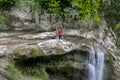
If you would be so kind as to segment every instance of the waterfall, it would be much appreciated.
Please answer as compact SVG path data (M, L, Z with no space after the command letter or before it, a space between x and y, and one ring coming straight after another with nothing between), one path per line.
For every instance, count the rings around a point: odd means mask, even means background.
M89 70L88 73L88 80L103 80L103 76L104 64L104 54L100 49L97 45L96 49L96 53L93 47L91 47L89 58L88 65Z

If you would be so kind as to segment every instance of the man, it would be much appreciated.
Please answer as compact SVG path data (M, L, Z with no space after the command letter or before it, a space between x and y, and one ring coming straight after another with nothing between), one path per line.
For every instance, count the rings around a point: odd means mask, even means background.
M58 36L60 41L61 38L62 40L62 29L61 28L57 30Z

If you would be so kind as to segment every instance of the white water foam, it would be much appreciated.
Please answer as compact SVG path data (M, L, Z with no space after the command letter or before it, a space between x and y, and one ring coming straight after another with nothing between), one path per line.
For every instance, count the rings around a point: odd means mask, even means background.
M88 67L89 68L88 75L88 80L103 80L103 76L104 66L104 54L100 49L98 46L96 49L96 54L94 49L95 48L91 47L89 58Z

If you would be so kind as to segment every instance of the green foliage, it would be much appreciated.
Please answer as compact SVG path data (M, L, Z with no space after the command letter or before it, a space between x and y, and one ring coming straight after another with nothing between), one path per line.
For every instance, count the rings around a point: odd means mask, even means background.
M73 55L74 61L79 62L83 62L88 59L87 58L86 56L81 56L83 55L75 54L77 55Z
M8 10L12 8L19 0L0 0L0 11Z
M49 8L50 12L57 13L55 14L60 14L61 13L60 10L60 0L51 0L49 4Z
M99 17L98 12L99 6L101 2L105 2L107 0L23 0L27 3L30 4L31 7L34 6L34 8L39 10L42 11L40 10L45 10L51 13L54 13L58 16L60 16L64 18L66 16L73 17L72 19L77 16L78 17L84 22L85 22L87 18L93 18L91 19L95 20L96 24L99 24L100 20L100 15ZM71 14L72 13L74 14Z
M89 51L89 48L86 46L81 46L80 49L82 51Z
M22 75L31 76L35 77L35 80L37 80L38 77L39 79L40 80L48 80L48 77L45 71L44 70L45 68L52 67L58 67L63 66L63 62L64 58L59 55L54 55L56 56L50 55L52 56L44 56L32 57L28 57L20 56L24 58L17 58L15 62L17 62L15 64L18 70L24 74Z
M10 67L9 65L7 69L6 69L12 76L11 75L12 79L13 80L19 80L20 76L20 72L14 67L16 66L11 65Z
M3 24L4 22L4 15L3 17L2 12L6 10L10 10L14 5L15 7L15 3L16 4L20 1L18 0L0 0L0 24Z
M120 32L119 34L120 30L120 16L119 18L120 14L120 9L119 11L120 7L120 0L107 0L106 2L101 4L100 11L104 11L104 16L107 23L107 27L110 27L114 30L117 37L116 42L117 47L120 48Z
M35 0L23 0L24 2L25 3L30 6L30 9L33 10L35 9L35 5L36 5L34 1Z
M11 74L12 80L20 80L20 74L24 79L24 76L27 76L28 78L29 75L33 77L30 77L34 79L32 80L48 80L48 78L47 73L46 75L42 69L41 70L37 68L32 69L34 68L26 68L24 72L24 73L21 74L21 70L20 72L14 65L11 65L7 67L6 70Z
M44 9L45 10L51 13L55 13L58 16L60 16L64 18L66 16L72 18L70 19L74 19L77 16L78 17L84 22L85 22L87 18L93 18L91 19L95 20L95 21L98 25L100 21L100 17L99 17L97 12L99 8L99 6L101 2L105 2L107 0L23 0L23 2L30 6L31 11L34 10L38 9L37 10L41 13ZM0 0L0 11L7 10L9 10L19 2L19 0ZM4 18L0 16L0 24L1 22L2 20Z
M100 16L98 14L94 14L93 20L94 20L97 25L99 25L99 24L101 20Z
M68 18L68 16L72 19L77 16L77 17L81 16L81 19L83 22L92 15L93 17L94 15L93 20L95 20L97 22L101 21L100 20L99 16L96 16L97 12L97 11L99 7L100 2L104 2L106 0L96 0L92 1L88 0L84 1L86 0L23 0L23 2L30 6L31 11L34 10L38 9L37 10L41 13L44 10L46 10L52 13L56 13L54 14L64 17L62 16L67 16ZM0 7L1 7L0 9L1 11L6 10L8 10L12 8L15 4L19 2L19 0L0 0ZM3 17L1 18L0 16L0 24L1 22L3 18Z
M115 30L119 30L120 28L120 22L115 26Z
M104 11L104 13L105 17L104 15L106 22L107 20L108 27L112 27L112 29L115 29L116 25L120 22L120 16L119 18L120 14L120 9L119 11L120 5L120 0L108 0L104 3L101 3L100 7L100 11Z
M22 73L27 76L31 76L34 77L34 80L48 80L48 77L44 70L45 69L32 68L28 68Z
M56 67L54 66L58 67L56 66L61 66L64 60L64 58L58 55L52 56L53 55L49 56L45 56L31 57L26 57L22 56L17 59L15 64L17 64L15 65L19 68L22 68L24 71L29 68L35 69L34 68L40 69L48 67ZM24 58L21 58L22 57Z
M77 14L79 14L83 17L82 20L83 21L88 17L88 13L91 11L90 8L91 10L90 5L90 1L87 0L85 3L87 4L85 6L84 1L85 0L72 0L72 5L79 10L79 13Z
M100 20L100 18L97 12L98 12L98 7L99 9L100 2L104 2L106 0L91 0L93 1L88 0L84 1L86 0L72 0L72 5L79 10L79 14L78 12L79 15L80 13L81 19L84 23L88 17L89 19L91 16L96 23L97 24L99 24Z
M4 22L4 15L3 17L2 13L0 13L0 24L3 24Z
M115 33L117 37L116 41L116 45L118 48L119 50L120 46L120 24L119 22L115 28Z
M115 72L112 60L108 59L110 60L106 61L106 66L104 70L104 80L115 80L115 76L114 78L115 75L114 74Z
M59 22L57 28L62 28L62 22ZM58 46L59 46L59 45L58 44Z
M105 2L107 0L23 0L23 2L30 6L31 11L34 10L38 10L40 13L44 11L45 10L51 13L55 13L58 16L60 16L64 18L66 16L70 18L71 19L75 19L73 18L78 17L80 19L82 19L80 20L84 22L87 20L85 19L91 18L97 23L95 24L99 24L100 20L100 15L99 17L98 12L99 6L101 2ZM16 6L14 5L20 1L18 0L0 0L0 11L12 9L11 8L14 6ZM3 19L2 15L1 17L0 15L0 23L2 23Z

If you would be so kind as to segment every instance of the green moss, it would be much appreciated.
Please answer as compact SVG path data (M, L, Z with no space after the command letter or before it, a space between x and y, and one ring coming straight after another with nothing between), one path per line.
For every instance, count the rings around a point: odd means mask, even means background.
M44 56L30 57L26 57L22 56L17 59L16 62L16 66L24 68L28 67L26 68L32 68L30 67L35 68L33 67L37 68L35 67L41 68L50 67L61 66L63 63L65 59L63 59L65 58L60 55L51 55L49 56ZM23 57L23 58L22 59L22 57Z
M36 68L32 69L33 68L28 68L24 69L24 72L19 71L15 66L9 66L9 67L5 69L11 74L12 80L18 80L23 79L24 80L28 79L29 80L30 77L32 80L48 80L48 78L49 78L44 69L40 69ZM28 78L28 76L29 76L29 77ZM22 77L22 78L21 79L21 77ZM26 79L26 77L27 77L27 78Z
M34 80L38 80L36 79L38 78L42 80L48 80L48 76L45 71L44 69L50 67L61 67L65 65L63 65L64 59L61 55L51 55L49 56L41 56L31 57L27 57L21 56L17 59L16 59L15 63L16 62L15 64L17 69L22 73L24 74L22 75L31 76L35 78Z
M6 68L6 70L10 73L13 80L19 80L20 76L20 72L15 68L16 67L12 65Z
M35 56L39 56L44 55L44 51L42 49L38 48L31 48L30 53L30 55L34 57Z
M86 46L81 46L79 49L83 51L89 51L89 48Z
M85 72L85 70L79 70L72 67L54 67L56 68L52 67L54 68L48 68L46 69L47 73L48 73L52 76L50 80L84 80Z
M79 62L85 62L83 61L87 60L87 56L83 56L78 54L74 54L76 55L73 55L74 61Z
M40 69L36 68L32 69L33 68L29 68L25 70L23 74L26 76L30 76L34 79L32 80L48 80L49 77L48 76L46 72L45 73L45 69Z
M107 61L106 64L104 71L104 80L115 80L113 76L114 76L114 72L113 63L109 61Z
M41 56L41 52L42 54L43 52L37 48L32 48L34 47L30 48L30 50L29 55L31 55L31 56L19 55L18 52L21 51L21 52L23 51L24 53L24 50L20 49L21 50L17 49L15 53L14 51L14 54L9 54L10 59L14 60L12 61L15 62L15 68L21 72L23 77L30 76L31 78L31 80L49 80L49 78L45 70L45 69L50 68L59 68L64 67L66 66L66 62L70 60L77 61L77 62L81 62L85 60L87 58L86 55L87 52L83 51L75 50L69 53L58 55L57 55ZM76 78L77 77L78 79L79 77L79 75L78 75L75 77L75 74L74 77L72 73L70 73L71 71L71 67L70 69L65 68L64 70L60 69L60 71L59 70L56 74L55 72L56 75L58 72L61 72L59 73L61 74L55 77L59 77L58 78L54 78L59 80L61 80L59 79L64 80L64 79L65 78L67 79L65 80L69 80L66 77L68 77L69 76L73 78L72 79ZM61 73L64 73L62 74L67 74L67 76L65 77L64 77L63 76ZM66 69L68 71L63 71ZM73 69L72 69L73 72L75 70ZM63 77L61 79L60 76L61 76ZM27 79L22 79L24 80L28 79L26 78ZM82 54L86 53L85 54L85 55ZM81 72L80 70L79 72ZM75 52L77 53L74 53ZM67 58L69 59L66 59Z
M37 47L27 47L29 48L22 47L18 47L20 48L16 48L13 52L14 53L12 53L7 56L11 59L16 58L21 58L21 55L23 57L24 56L31 57L40 56L44 55L44 51L41 49Z
M56 50L56 53L59 54L63 54L64 52L65 51L59 48L55 48L52 50Z

